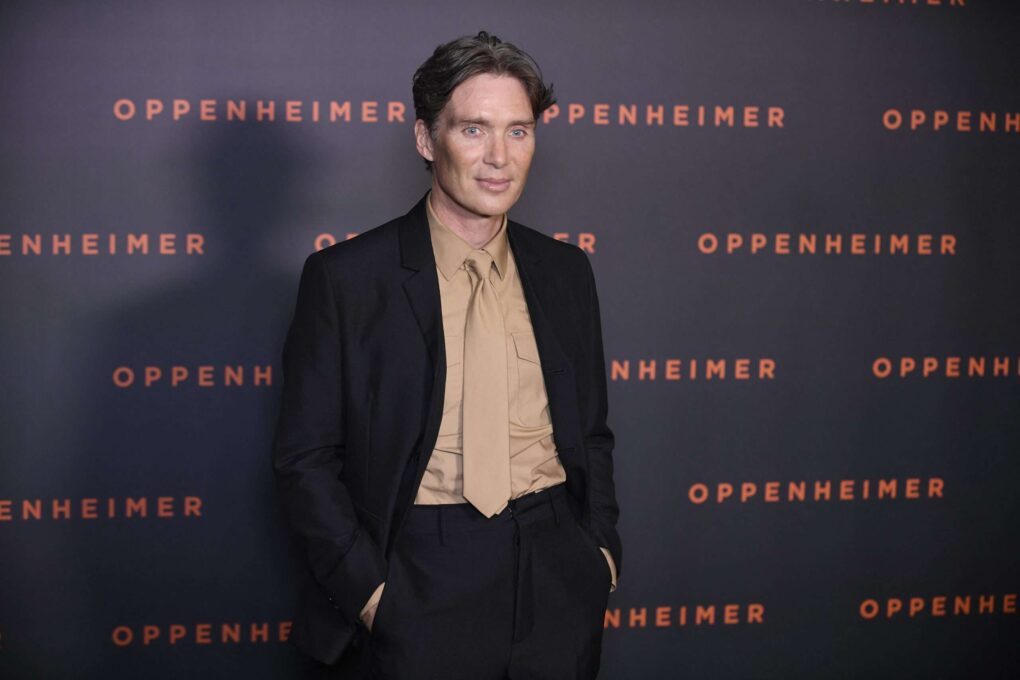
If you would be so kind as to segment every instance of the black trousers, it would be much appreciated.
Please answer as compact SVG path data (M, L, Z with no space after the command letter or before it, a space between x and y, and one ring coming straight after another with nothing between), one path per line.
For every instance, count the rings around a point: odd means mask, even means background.
M609 565L592 536L580 525L562 484L516 499L500 515L487 519L470 504L413 506L392 550L385 587L370 633L366 630L359 674L373 680L587 680L598 676L604 617L611 580Z

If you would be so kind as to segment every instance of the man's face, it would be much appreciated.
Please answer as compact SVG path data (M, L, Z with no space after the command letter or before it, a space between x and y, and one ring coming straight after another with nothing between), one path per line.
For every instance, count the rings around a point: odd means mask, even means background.
M503 215L518 200L524 188L535 149L535 123L529 99L522 83L514 77L482 74L469 78L454 89L450 99L436 120L435 139L421 119L415 125L417 149L423 157L433 162L433 206L463 219Z

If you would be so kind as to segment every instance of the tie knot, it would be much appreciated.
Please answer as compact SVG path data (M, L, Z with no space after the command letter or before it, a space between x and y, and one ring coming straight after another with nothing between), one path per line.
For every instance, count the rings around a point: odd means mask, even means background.
M476 249L468 255L465 261L466 265L469 270L473 270L476 275L481 279L486 278L493 264L493 257L487 252L480 249Z

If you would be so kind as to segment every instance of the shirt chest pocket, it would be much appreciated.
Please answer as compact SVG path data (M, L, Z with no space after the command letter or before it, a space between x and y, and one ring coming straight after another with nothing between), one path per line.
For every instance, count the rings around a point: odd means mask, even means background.
M516 376L510 375L513 396L511 408L522 426L539 426L549 423L548 399L537 346L533 332L514 332L512 336L515 357L510 363L516 370Z

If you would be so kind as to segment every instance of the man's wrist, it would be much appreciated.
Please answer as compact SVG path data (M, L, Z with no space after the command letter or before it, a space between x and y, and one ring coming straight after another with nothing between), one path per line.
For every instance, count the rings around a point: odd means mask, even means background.
M605 547L600 546L600 548L608 562L610 568L611 578L611 585L610 592L615 591L617 587L617 574L615 562L609 550Z
M361 611L360 616L361 620L370 631L371 629L375 614L385 585L385 581L379 584Z

